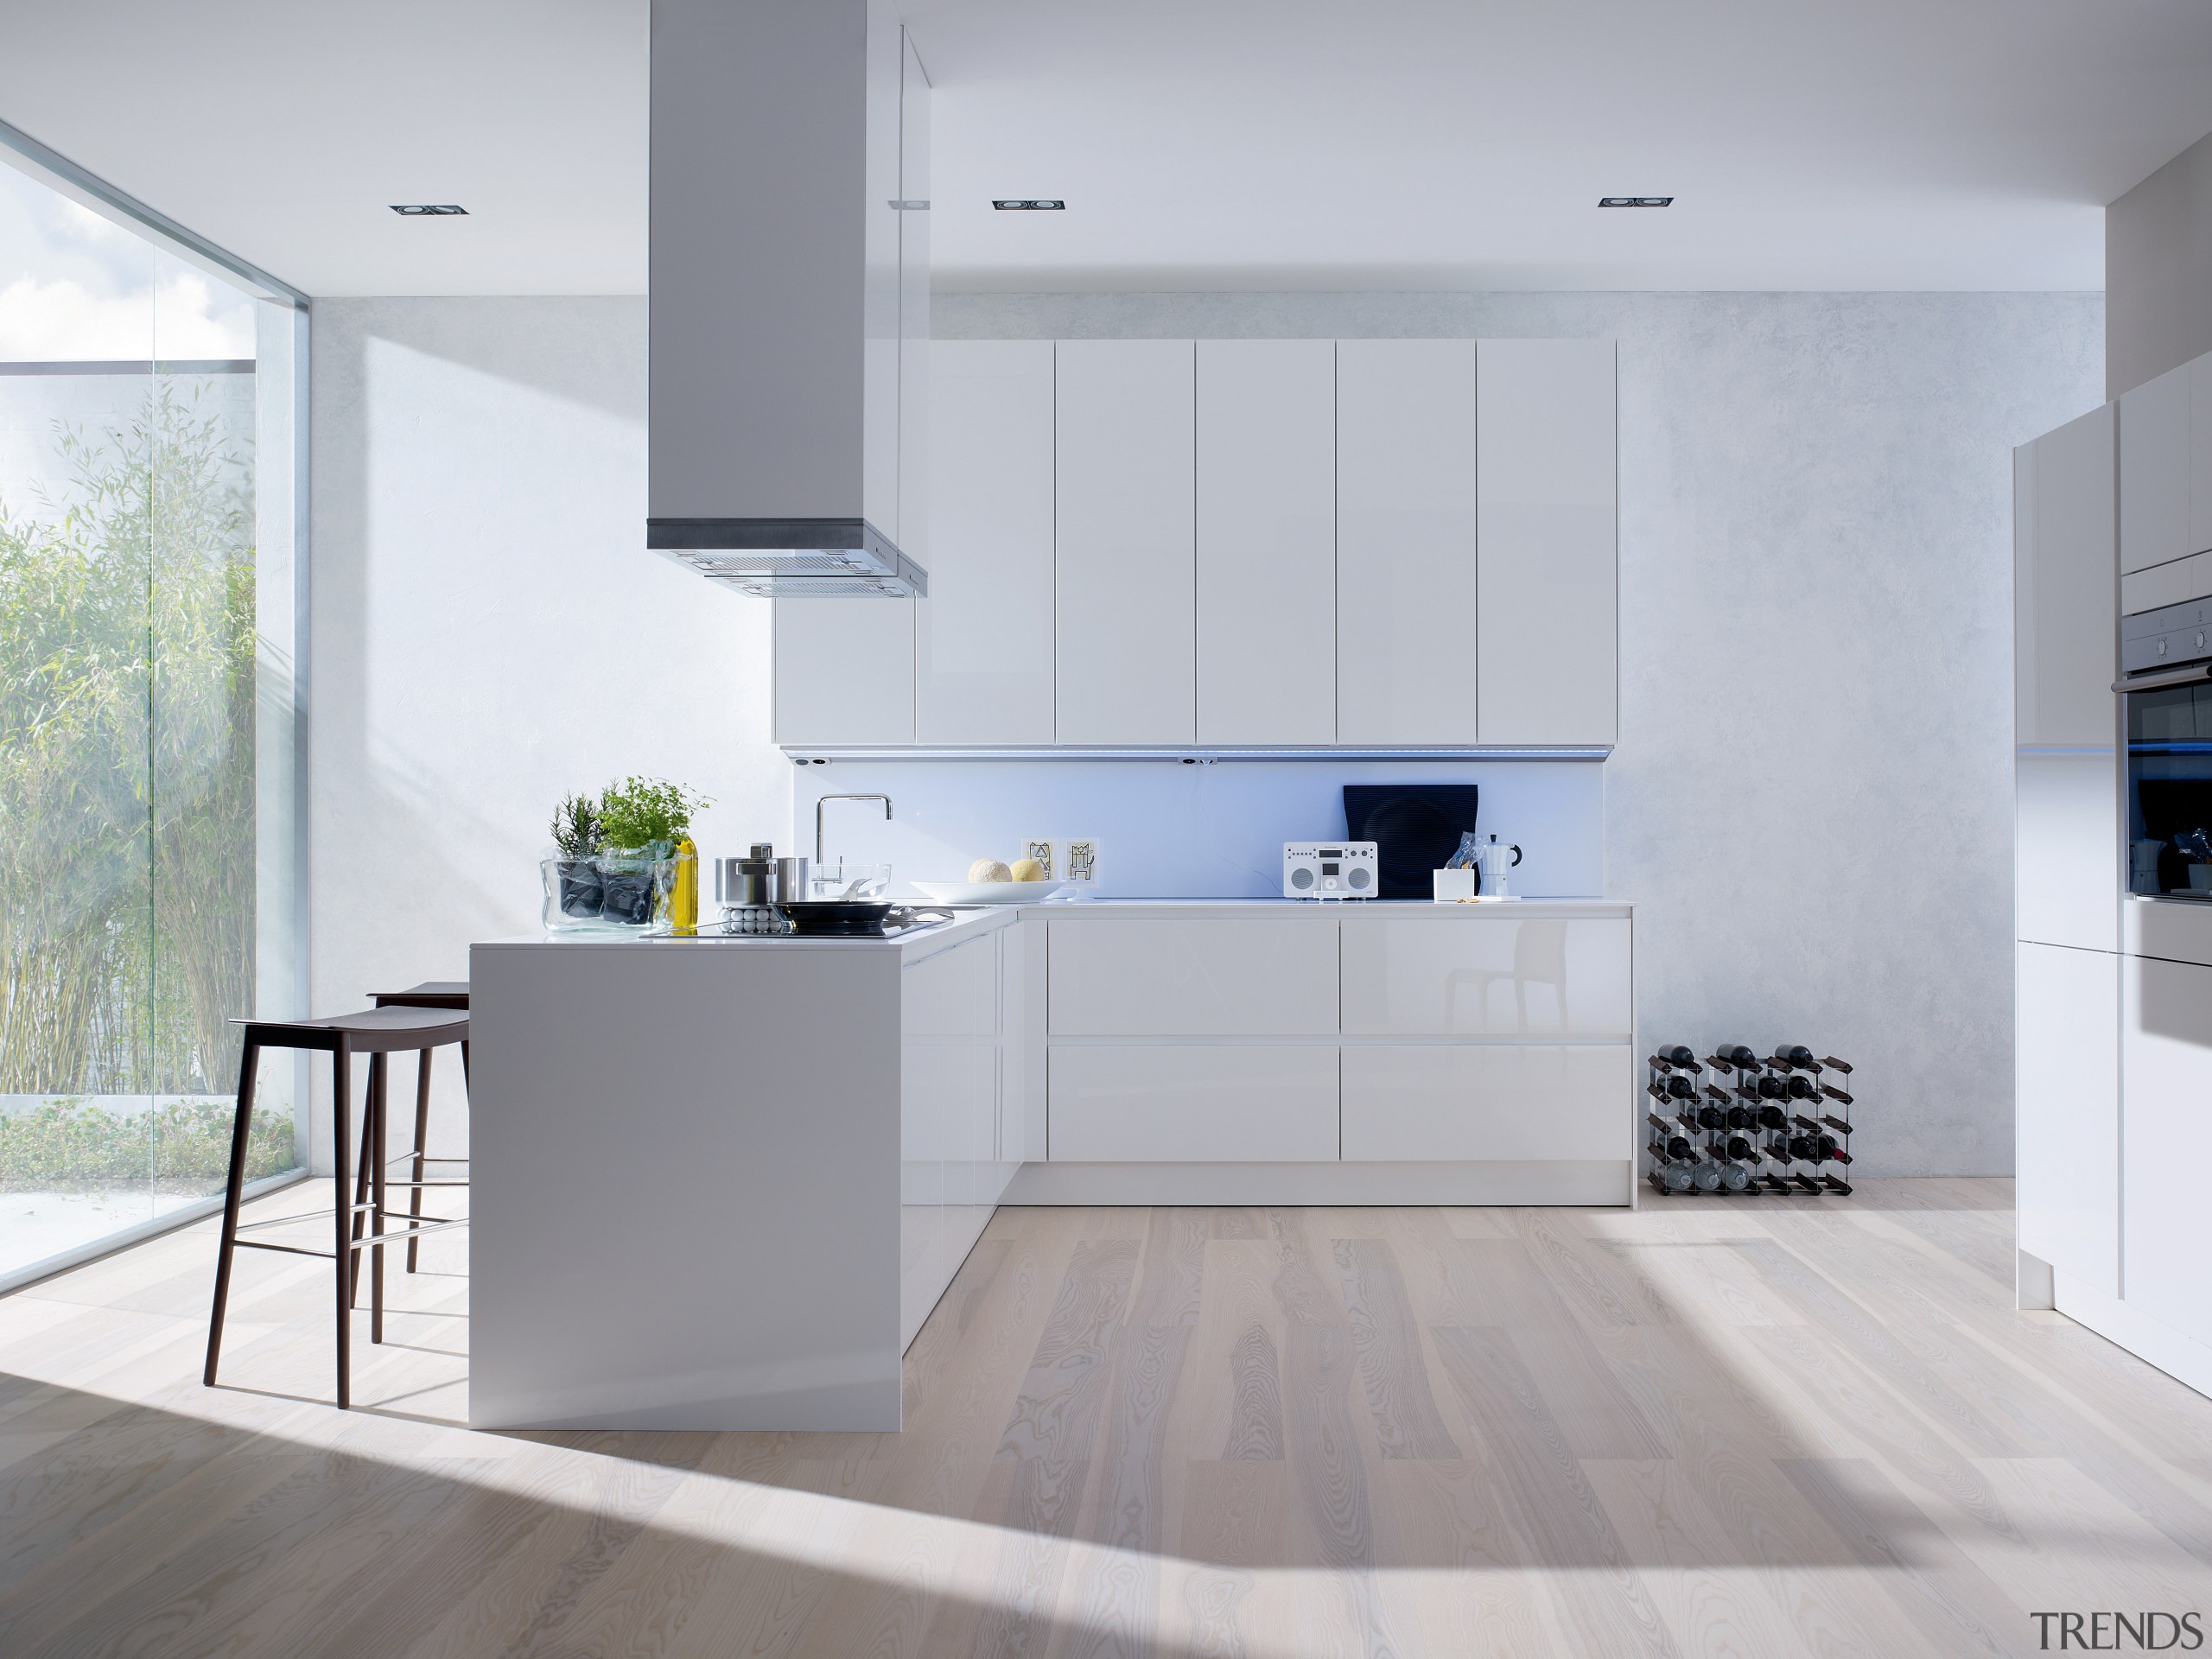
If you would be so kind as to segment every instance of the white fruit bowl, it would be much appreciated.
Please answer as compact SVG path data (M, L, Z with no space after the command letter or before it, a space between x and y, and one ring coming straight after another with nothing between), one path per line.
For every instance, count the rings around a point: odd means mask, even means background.
M1065 890L1068 883L1046 880L990 882L984 883L915 880L912 885L935 902L950 905L1007 905L1040 902Z

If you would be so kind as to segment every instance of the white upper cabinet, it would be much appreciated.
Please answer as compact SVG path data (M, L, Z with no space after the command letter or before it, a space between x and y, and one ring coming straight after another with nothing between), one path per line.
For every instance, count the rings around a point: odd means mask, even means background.
M2107 405L2015 451L2016 930L2019 940L2107 951L2119 948L2117 702L2109 689L2116 671L2113 411Z
M2190 537L2191 378L2196 365L2187 364L2124 394L2119 401L2120 478L2120 569L2124 574L2158 565L2199 550Z
M1063 340L1056 346L1055 736L1062 745L1191 744L1195 739L1193 477L1194 344L1192 340Z
M777 610L777 741L789 747L1603 747L1617 740L1615 347L1605 340L925 340L927 212L906 210L903 220L897 539L930 573L930 594L916 601L780 601ZM926 200L925 82L908 51L903 199Z
M1477 350L1478 732L1485 746L1610 745L1617 739L1615 344L1610 340L1483 340Z
M1196 347L1197 741L1205 745L1329 745L1336 737L1335 608L1335 342L1328 340L1202 340Z
M940 746L1043 746L1053 742L1054 346L1040 340L945 340L931 346L929 397L931 553L929 594L915 601L916 742Z
M2113 410L2107 404L2015 451L2016 741L2020 746L2115 747L2117 708L2111 690L2116 665Z
M1343 340L1337 344L1337 738L1351 745L1470 745L1478 741L1477 348L1474 341Z

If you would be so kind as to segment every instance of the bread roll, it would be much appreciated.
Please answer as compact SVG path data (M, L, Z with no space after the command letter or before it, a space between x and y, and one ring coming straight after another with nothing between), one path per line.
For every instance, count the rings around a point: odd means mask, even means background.
M1016 879L1005 862L987 858L975 861L969 870L967 880L971 884L1005 882Z
M1010 879L1017 882L1037 882L1045 880L1044 867L1039 861L1030 858L1022 858L1011 866Z

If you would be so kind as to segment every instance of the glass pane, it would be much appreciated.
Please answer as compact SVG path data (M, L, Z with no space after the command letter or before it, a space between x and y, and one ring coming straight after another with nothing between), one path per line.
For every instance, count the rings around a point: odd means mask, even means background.
M293 313L272 331L263 315L279 310L8 167L0 165L0 1275L7 1275L221 1190L238 1051L231 1017L294 1013L291 687ZM248 1174L275 1174L297 1163L293 1067L264 1066ZM257 582L259 453L269 435L281 482L271 595ZM264 336L281 346L276 388L260 387Z
M240 1044L232 1020L255 1013L256 898L255 301L164 251L156 257L153 363L141 420L148 456L150 649L153 1107L150 1177L156 1214L223 1190ZM259 1102L249 1144L249 1180L291 1166L290 1116Z
M0 1271L32 1262L149 1217L150 1087L148 591L148 448L137 419L149 382L153 252L148 245L44 188L0 168Z

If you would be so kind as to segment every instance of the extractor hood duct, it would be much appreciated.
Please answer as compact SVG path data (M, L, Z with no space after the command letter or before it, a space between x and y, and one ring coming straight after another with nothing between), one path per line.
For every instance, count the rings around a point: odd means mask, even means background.
M906 596L926 593L926 574L901 545L901 332L926 340L926 238L904 223L925 213L925 85L887 0L652 0L647 546L739 591L771 596ZM906 398L911 425L920 400Z

